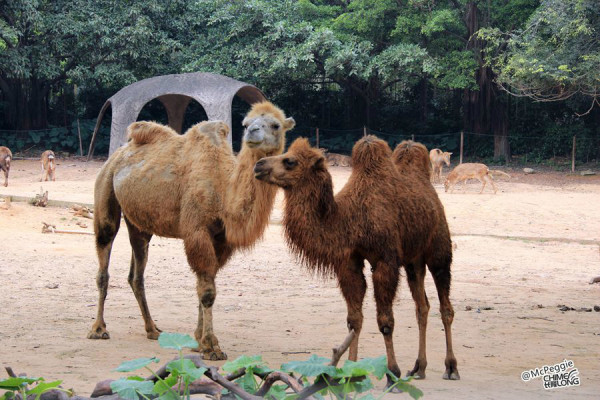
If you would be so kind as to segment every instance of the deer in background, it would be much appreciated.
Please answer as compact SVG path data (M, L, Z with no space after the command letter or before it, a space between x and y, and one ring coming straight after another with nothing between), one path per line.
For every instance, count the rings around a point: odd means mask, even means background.
M6 188L8 185L8 179L12 157L12 153L9 148L2 146L0 146L0 168L4 173L5 178L4 185Z
M431 178L432 183L437 182L441 182L441 176L444 162L449 168L450 164L450 157L452 154L452 152L442 152L440 149L436 148L429 151L429 156L433 172Z
M42 153L41 158L42 176L39 181L48 181L48 178L55 182L55 168L56 170L55 155L52 150L47 150Z

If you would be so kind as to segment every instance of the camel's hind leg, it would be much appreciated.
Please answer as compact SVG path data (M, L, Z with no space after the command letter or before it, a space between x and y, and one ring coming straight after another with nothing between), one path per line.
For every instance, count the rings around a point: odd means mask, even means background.
M147 333L147 338L156 340L162 330L158 329L151 317L145 294L144 277L144 273L148 258L148 248L152 235L141 231L136 227L126 218L125 219L128 229L130 242L132 249L132 254L128 281L133 291L140 308L145 325L145 329Z
M111 251L114 239L118 231L120 224L121 209L113 193L109 193L104 199L100 194L100 201L95 201L94 214L94 225L97 253L99 264L99 268L97 276L97 285L99 292L99 298L97 308L97 316L96 320L87 336L90 339L109 339L110 335L106 329L106 324L104 320L104 305L107 294L109 275L108 270Z
M337 275L339 286L347 305L347 326L349 331L354 330L355 336L350 345L349 352L349 360L357 361L359 336L362 328L363 320L362 306L367 286L363 271L364 267L364 263L363 259L357 256L352 256L347 266L341 267Z
M416 379L425 379L426 376L425 371L427 365L426 352L426 336L428 315L430 307L426 294L424 285L425 271L425 265L423 261L419 261L414 263L406 265L405 269L409 286L415 305L416 316L419 329L419 342L418 357L412 370L407 373L407 376L412 376Z
M440 311L445 333L447 351L445 361L446 370L443 375L443 379L456 380L460 379L457 367L457 361L453 352L451 327L454 315L454 311L449 298L450 291L451 275L450 267L451 257L447 262L437 263L428 263L429 269L433 277L436 287L440 304Z
M399 281L399 267L394 264L380 261L376 263L372 273L373 287L376 303L378 327L383 336L386 349L388 369L398 378L402 375L396 360L393 344L394 319L393 310L393 303L396 293ZM387 386L393 385L393 381L389 375Z

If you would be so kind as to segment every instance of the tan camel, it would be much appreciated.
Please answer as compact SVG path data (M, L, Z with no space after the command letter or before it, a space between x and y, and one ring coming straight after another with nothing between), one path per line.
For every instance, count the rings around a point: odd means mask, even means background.
M432 181L433 183L437 182L441 182L442 178L442 171L444 162L449 168L450 164L450 157L452 154L452 152L444 152L436 147L429 152L429 156L431 164L433 170Z
M373 136L367 136L355 144L352 154L353 170L345 186L334 197L331 177L322 152L311 147L306 139L297 139L285 154L260 159L255 167L256 178L284 188L285 202L283 225L288 244L308 268L326 276L335 276L347 304L347 324L356 334L349 348L349 359L356 361L358 354L358 340L363 322L362 306L367 286L364 273L364 260L368 261L371 266L378 327L383 336L387 355L388 368L397 378L401 375L396 361L392 337L394 326L393 305L400 277L400 268L404 266L409 286L415 302L419 333L418 357L409 375L425 379L426 359L426 330L429 305L424 286L427 265L435 283L440 301L440 311L446 338L446 351L444 379L459 380L456 359L453 352L451 328L454 312L449 298L451 278L452 245L443 207L430 181L430 164L426 148L418 143L402 142L393 153L387 143Z
M11 163L12 157L12 153L9 148L4 146L0 146L0 168L4 173L5 178L4 185L6 188L8 185L8 179Z
M48 181L48 178L55 182L55 168L56 170L55 155L52 150L47 150L42 153L41 157L41 161L42 175L40 179L40 182L44 181Z
M107 293L109 259L113 241L118 231L122 213L128 227L131 246L133 251L128 279L141 309L148 338L157 339L160 332L151 317L145 295L143 274L147 262L149 241L153 235L183 239L188 262L197 277L197 292L200 303L197 328L195 336L205 359L226 359L226 354L220 350L217 338L213 331L212 308L216 296L215 275L237 249L250 247L261 237L268 223L277 188L254 179L253 166L259 158L282 153L285 145L285 133L295 125L293 118L286 118L282 111L267 101L253 105L243 122L245 128L241 151L235 158L227 141L228 127L224 122L203 122L192 127L183 135L179 135L169 128L152 122L136 122L127 129L131 140L111 156L99 173L95 186L94 224L99 265L97 280L99 295L97 318L88 335L89 339L109 339L104 318L104 304Z

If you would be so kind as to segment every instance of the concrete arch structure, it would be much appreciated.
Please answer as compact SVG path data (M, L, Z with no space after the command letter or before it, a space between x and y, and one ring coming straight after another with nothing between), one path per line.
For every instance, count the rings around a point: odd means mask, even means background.
M209 73L198 72L192 73L165 75L141 80L123 88L105 102L99 114L88 152L88 161L93 154L96 136L102 119L108 107L112 107L112 113L109 155L127 142L126 131L127 127L136 120L144 105L154 99L159 99L166 109L169 126L181 134L185 112L190 101L195 100L204 108L209 120L223 120L231 127L231 112L233 99L236 95L249 104L265 100L265 96L259 89L252 85L221 75ZM231 142L231 133L228 138Z

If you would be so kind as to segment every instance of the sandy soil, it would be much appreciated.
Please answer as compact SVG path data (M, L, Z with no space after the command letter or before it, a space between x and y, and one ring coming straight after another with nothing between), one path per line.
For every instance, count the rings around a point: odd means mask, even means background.
M580 309L600 305L600 285L587 284L592 276L600 275L599 176L586 177L554 173L526 175L513 170L511 181L497 180L500 192L478 195L479 183L472 183L450 195L437 185L457 247L454 253L452 299L456 311L453 334L461 381L442 381L445 344L434 285L428 276L426 286L432 308L429 317L427 379L415 382L428 399L597 398L600 388L600 312L559 311L558 304ZM126 280L130 255L126 229L121 229L113 249L110 286L105 313L111 340L95 341L85 339L96 315L97 291L95 281L97 269L93 235L41 234L41 221L55 224L58 228L91 231L91 221L73 216L67 208L36 208L24 203L14 203L7 211L0 202L0 361L18 372L64 380L64 386L88 396L97 381L122 376L112 370L124 360L155 355L166 361L174 355L146 338L139 309ZM280 225L282 198L280 193L271 223L263 240L250 252L237 254L217 277L218 294L214 312L215 329L223 348L232 360L243 354L261 354L268 364L276 368L285 361L306 359L312 352L329 358L332 348L346 336L345 304L334 282L318 280L302 269L285 248ZM196 323L197 303L194 277L188 269L181 241L154 237L145 279L150 309L159 327L166 331L192 334ZM34 196L42 185L52 199L92 204L94 179L102 161L87 162L59 159L56 182L39 183L39 162L14 160L8 188L0 187L0 194ZM403 280L395 305L396 328L394 333L396 352L403 373L413 366L417 351L418 333L411 294ZM522 371L560 362L566 359L573 360L581 379L581 386L545 391L540 378L524 383L520 377ZM358 355L372 357L384 354L383 341L376 324L371 282L365 303L365 323ZM332 167L336 190L342 187L351 170ZM388 395L396 399L408 396Z

